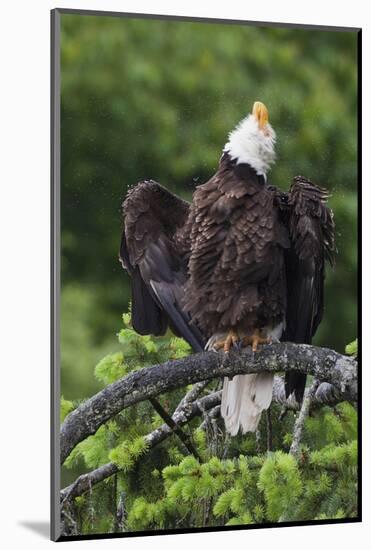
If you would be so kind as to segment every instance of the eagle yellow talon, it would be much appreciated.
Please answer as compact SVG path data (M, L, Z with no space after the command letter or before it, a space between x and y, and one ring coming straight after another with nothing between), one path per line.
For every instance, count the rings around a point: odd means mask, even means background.
M228 334L225 339L226 340L220 340L214 343L214 349L217 350L223 349L225 353L228 353L233 345L239 340L237 333L233 330L230 330Z
M224 341L220 340L214 343L213 348L217 351L218 351L223 348L224 348Z
M214 350L218 351L222 349L225 353L229 352L233 345L240 341L242 346L246 346L251 345L253 352L257 352L259 345L264 344L271 343L271 338L261 337L260 331L256 331L251 335L245 336L241 338L238 335L235 330L230 330L224 340L219 340L215 342L213 346Z
M258 348L259 345L271 343L271 339L270 338L262 337L258 331L255 331L252 335L248 336L245 336L242 340L242 344L245 345L250 345L252 346L252 350L253 352L257 352Z
M226 339L224 342L224 344L223 349L225 353L229 352L231 348L238 340L238 336L235 331L231 330L228 334Z

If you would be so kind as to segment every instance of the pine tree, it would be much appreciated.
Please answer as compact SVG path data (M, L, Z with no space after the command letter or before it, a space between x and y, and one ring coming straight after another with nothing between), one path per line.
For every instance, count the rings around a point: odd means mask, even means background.
M313 410L307 419L298 456L289 453L296 414L289 412L281 419L281 407L274 403L271 408L273 433L271 450L266 425L263 417L259 433L227 438L220 418L194 418L183 430L189 436L198 458L192 455L174 435L153 448L148 447L146 436L164 423L150 402L142 402L121 412L99 428L97 432L77 445L64 464L64 470L77 467L81 471L89 471L111 462L119 468L116 473L75 499L69 513L75 524L74 531L83 534L107 532L170 529L353 517L357 515L357 412L354 406L346 402ZM118 338L122 351L104 357L95 367L95 375L103 387L138 369L188 355L191 350L185 342L169 333L163 337L139 336L131 327L129 314L125 314ZM170 415L190 387L162 394L160 404ZM80 403L61 399L61 421ZM357 354L357 343L347 346L347 353ZM202 395L215 389L215 381L204 388Z

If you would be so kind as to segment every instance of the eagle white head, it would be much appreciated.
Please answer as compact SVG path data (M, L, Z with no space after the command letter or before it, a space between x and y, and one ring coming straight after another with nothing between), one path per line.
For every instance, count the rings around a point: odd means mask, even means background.
M237 164L245 163L254 168L258 175L266 175L275 159L275 151L274 147L276 139L276 135L268 120L268 109L262 102L256 101L253 106L252 113L245 117L228 136L228 141L223 150L229 154L231 158L236 160Z

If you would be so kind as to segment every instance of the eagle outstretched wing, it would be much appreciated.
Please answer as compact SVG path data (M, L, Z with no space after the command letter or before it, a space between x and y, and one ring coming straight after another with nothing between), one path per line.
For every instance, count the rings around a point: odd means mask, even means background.
M123 204L124 224L120 256L123 265L132 277L132 323L139 334L164 334L168 326L190 343L195 351L203 351L207 339L207 348L228 352L234 343L251 344L254 351L263 343L276 339L309 344L322 318L324 301L323 295L325 260L334 261L334 224L331 210L326 206L327 192L301 176L296 177L287 193L266 185L268 171L274 160L275 132L268 122L268 109L258 100L249 115L243 119L229 135L217 171L208 182L196 188L191 205L169 192L153 180L141 182L129 192ZM224 380L221 408L227 431L231 434L256 430L262 411L268 408L272 399L273 373L242 375ZM289 372L286 377L286 395L294 393L297 401L302 401L305 385L305 376Z
M283 341L310 344L315 333L322 319L324 306L324 297L325 259L333 266L335 250L333 213L326 205L328 197L328 192L302 176L296 176L287 194L278 192L278 199L285 223L288 228L291 242L291 246L285 257L287 284L286 328L282 337ZM286 373L285 384L287 398L293 392L298 403L302 400L305 388L306 376L301 373Z
M184 286L187 276L187 265L189 253L189 233L186 226L190 206L188 202L183 200L170 192L153 180L140 182L129 191L122 206L124 222L120 251L120 261L132 278L132 321L134 329L141 334L164 335L169 325L174 333L186 339L195 351L202 351L204 344L203 338L198 328L191 324L189 315L182 308Z

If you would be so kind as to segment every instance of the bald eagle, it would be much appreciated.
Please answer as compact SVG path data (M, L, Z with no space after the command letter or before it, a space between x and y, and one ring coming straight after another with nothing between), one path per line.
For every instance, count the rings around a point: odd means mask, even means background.
M281 340L299 343L310 343L323 316L325 259L332 264L334 255L334 225L332 212L326 205L328 193L302 176L295 177L288 192L283 192L267 182L267 174L275 158L275 133L268 120L268 110L262 102L255 102L251 114L244 118L229 135L221 156L218 169L210 180L196 188L190 204L152 180L142 181L129 190L123 204L123 229L120 253L121 263L130 275L132 283L132 325L139 334L163 335L168 328L186 340L196 352L223 349L227 354L233 345L251 345L254 353L260 344ZM224 378L221 411L227 431L232 435L256 430L262 411L269 407L272 399L273 376L270 372ZM286 397L294 394L297 401L302 401L305 385L305 375L291 372L285 376Z

